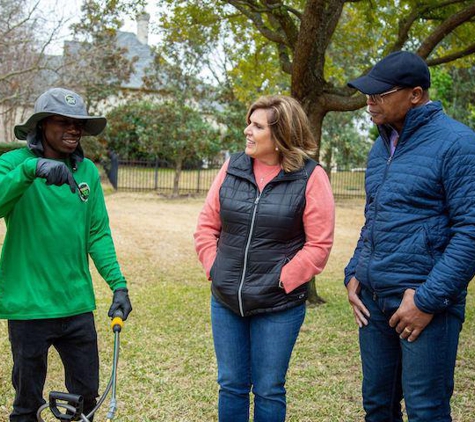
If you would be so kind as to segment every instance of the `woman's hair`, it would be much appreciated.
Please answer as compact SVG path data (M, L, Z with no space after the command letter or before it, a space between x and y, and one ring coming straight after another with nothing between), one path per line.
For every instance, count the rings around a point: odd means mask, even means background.
M318 149L315 140L311 131L309 121L304 111L298 101L291 97L280 95L274 96L264 96L260 98L251 105L247 113L246 119L248 124L250 124L250 117L253 112L258 109L262 109L267 110L268 124L270 128L272 137L275 142L278 149L282 167L285 172L289 172L301 169L304 165L306 159L314 155Z

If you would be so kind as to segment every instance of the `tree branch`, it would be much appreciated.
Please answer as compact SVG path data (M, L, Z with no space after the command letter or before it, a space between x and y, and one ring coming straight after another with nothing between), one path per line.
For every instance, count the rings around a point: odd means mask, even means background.
M296 9L286 5L282 5L282 7L289 11L289 12L293 14L300 20L302 20L303 15L302 12Z
M423 41L417 52L422 58L426 59L439 43L450 33L463 24L475 17L475 3L472 3L471 5L452 15L443 22Z
M315 90L309 88L313 85L318 85L321 94L325 83L323 79L325 59L325 53L340 18L345 0L308 0L304 12L297 44L294 51L292 81L292 93L296 98L301 99L305 97L307 93Z
M330 111L353 111L360 108L364 107L366 104L366 95L359 94L350 97L346 96L342 96L331 94L324 93L323 96L326 109Z
M14 16L10 15L6 20L7 26L8 29L4 32L2 33L2 37L6 37L8 34L13 32L17 29L21 27L25 24L31 20L31 18L38 8L39 2L38 0L28 11L24 18L17 22L12 26L10 26L11 21L14 20Z
M465 2L465 0L448 0L437 4L427 5L422 8L420 4L414 5L414 10L410 12L407 16L401 19L399 23L398 33L398 37L396 41L389 52L393 52L401 50L405 43L409 38L409 33L411 29L414 22L423 17L428 13L433 11L442 9L448 6L456 4Z
M279 59L280 63L283 71L288 74L292 74L292 63L289 56L287 47L281 44L278 45Z
M35 62L35 64L29 67L24 69L11 71L5 74L0 75L0 81L5 81L16 76L27 74L34 71L38 71L50 69L48 67L44 66L38 66Z
M281 31L285 34L288 44L293 50L297 41L298 37L299 30L291 17L286 9L281 6L281 2L278 0L263 0L268 7L271 11L268 15L270 21L276 29Z
M257 12L253 10L256 6L254 2L250 1L230 0L223 0L225 1L233 6L238 10L245 16L252 21L258 30L263 36L271 41L281 44L287 44L287 40L282 35L266 26L262 19L261 13L262 11ZM254 11L252 11L245 7L247 6Z
M434 59L430 59L426 61L428 66L434 66L454 61L461 58L468 56L475 53L475 43L473 43L466 48L457 52L449 54L445 56L436 58Z
M415 6L417 9L409 13L406 17L401 19L398 32L398 37L394 44L386 51L387 54L401 50L405 43L409 38L409 33L415 21L421 18L428 13L445 8L445 7L461 3L466 3L466 0L447 0L438 4L428 5L422 9L420 5ZM470 47L469 47L464 50L440 58L428 60L427 63L430 66L449 62L473 53ZM441 38L442 40L448 33L444 34L440 27L447 28L450 23L454 26L454 17L456 22L461 21L460 14L467 14L467 9L474 9L474 6L471 6L445 20L426 40L428 40L437 30L437 34L443 34ZM455 26L450 30L452 31L458 26L470 20L475 14L472 10L471 14L465 15L465 19L456 26ZM430 50L425 57L421 51L422 45L416 53L425 59L430 52ZM363 71L361 75L365 74L373 67L371 65Z
M301 19L302 15L302 13L298 10L290 6L286 5L281 2L277 0L271 4L266 4L266 8L258 7L256 3L252 2L254 4L253 9L254 11L263 12L269 12L275 9L280 8L284 10L286 10L293 14L298 18Z

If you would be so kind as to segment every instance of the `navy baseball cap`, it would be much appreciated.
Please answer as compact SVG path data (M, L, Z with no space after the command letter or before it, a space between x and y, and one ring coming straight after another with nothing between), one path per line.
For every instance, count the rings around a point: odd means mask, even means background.
M430 73L427 65L421 57L413 53L405 51L399 51L390 54L377 63L370 71L369 73L350 82L347 85L367 95L381 94L395 87L409 87L407 88L420 87L427 90L430 86Z

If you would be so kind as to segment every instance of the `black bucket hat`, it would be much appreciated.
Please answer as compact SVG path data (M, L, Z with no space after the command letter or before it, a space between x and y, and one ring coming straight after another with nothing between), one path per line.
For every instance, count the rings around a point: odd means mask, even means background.
M390 54L377 63L368 74L349 82L348 86L356 89L364 94L369 95L380 94L390 90L395 87L415 88L419 86L424 89L428 89L431 85L430 78L430 73L427 65L421 57L413 53L405 51L399 51Z
M106 117L100 116L92 116L88 115L84 102L81 96L74 92L63 88L52 88L42 94L35 103L34 112L25 123L14 126L14 132L16 137L21 140L26 140L28 134L35 131L38 123L45 118L53 115L57 115L86 121L83 131L83 136L95 136L101 133L104 129L107 123Z

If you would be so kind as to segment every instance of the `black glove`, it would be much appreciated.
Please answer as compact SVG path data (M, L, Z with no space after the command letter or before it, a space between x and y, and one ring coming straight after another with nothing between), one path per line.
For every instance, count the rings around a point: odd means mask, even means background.
M132 306L128 294L128 288L120 288L114 291L112 304L108 312L108 316L113 319L114 313L119 310L121 311L123 315L122 319L125 321L132 310Z
M41 158L39 158L36 169L36 177L46 178L46 185L55 185L60 186L64 184L68 184L73 194L76 190L76 183L71 172L67 166L63 162Z

